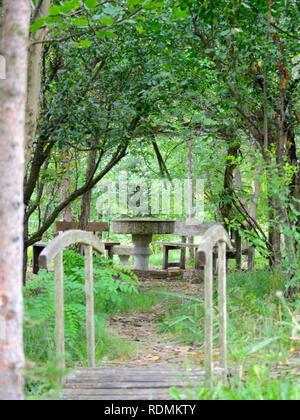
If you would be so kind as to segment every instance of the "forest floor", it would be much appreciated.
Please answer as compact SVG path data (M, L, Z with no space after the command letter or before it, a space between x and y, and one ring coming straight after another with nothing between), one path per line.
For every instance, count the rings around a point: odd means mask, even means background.
M166 320L170 313L170 306L163 302L154 304L150 311L141 311L135 310L125 314L114 316L109 320L109 330L122 337L127 341L136 345L136 351L126 360L119 359L107 362L110 363L129 367L150 366L161 364L174 365L178 367L184 367L189 363L193 364L197 359L197 365L204 363L204 353L202 344L197 343L182 343L178 342L172 333L168 331ZM204 291L202 286L175 281L157 280L146 280L141 283L140 288L144 293L163 292L172 294L185 295L203 300ZM186 298L179 298L179 301L184 302Z
M204 284L192 284L187 282L154 279L141 282L139 291L146 294L159 293L166 294L167 300L163 300L144 310L141 308L112 316L107 325L107 330L121 337L134 346L135 350L125 357L118 358L114 360L103 360L101 366L140 367L168 366L173 369L186 367L204 368L204 342L199 342L195 336L195 326L190 336L185 337L186 331L182 330L177 334L174 330L175 324L179 325L189 320L189 313L184 315L185 306L190 297L204 301ZM256 360L255 354L250 356L246 362L232 359L229 363L229 370L234 376L242 370L247 370L252 362L269 367L272 377L279 377L290 374L300 378L300 345L291 342L289 354L279 354L275 357L263 360L263 356ZM216 343L214 351L214 366L218 367L219 351ZM182 309L174 320L170 319L174 310L174 304L178 310L181 304ZM204 317L199 319L203 330ZM261 353L267 349L263 345Z

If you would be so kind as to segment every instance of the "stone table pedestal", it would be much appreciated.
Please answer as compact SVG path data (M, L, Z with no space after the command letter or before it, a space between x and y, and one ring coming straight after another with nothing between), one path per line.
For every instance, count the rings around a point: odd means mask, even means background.
M134 247L132 254L134 257L134 268L138 270L149 270L149 258L152 253L150 246L152 240L153 234L173 234L175 226L175 221L164 220L148 218L136 218L134 219L121 219L112 221L112 232L118 234L131 234Z

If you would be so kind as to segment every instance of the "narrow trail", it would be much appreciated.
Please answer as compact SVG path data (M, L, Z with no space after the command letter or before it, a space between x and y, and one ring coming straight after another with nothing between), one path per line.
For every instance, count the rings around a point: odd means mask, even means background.
M122 360L109 361L107 364L131 367L136 367L145 366L152 367L160 365L166 366L183 368L190 363L198 367L203 366L204 358L204 352L201 343L193 344L188 344L176 342L176 338L172 334L168 332L168 328L164 327L163 330L159 326L170 313L168 311L169 307L160 302L152 307L150 312L132 312L112 317L109 321L108 329L112 332L122 337L136 346L136 352L132 355L126 361ZM141 284L142 291L166 291L183 295L192 296L201 299L203 298L203 286L173 281L151 280L145 281ZM177 302L186 302L186 298L176 298Z
M187 345L174 342L174 336L167 332L162 333L159 329L159 323L168 313L168 306L162 303L154 305L148 312L132 311L128 313L111 317L106 327L107 331L120 337L132 344L135 349L126 359L103 360L98 368L92 369L79 368L66 378L64 390L59 393L57 399L64 400L166 400L174 399L170 393L170 388L175 386L182 399L191 399L186 392L197 385L203 385L204 379L203 358L203 349L199 350L199 345ZM144 291L161 290L200 298L203 294L201 286L175 282L169 282L158 280L142 281L140 288Z

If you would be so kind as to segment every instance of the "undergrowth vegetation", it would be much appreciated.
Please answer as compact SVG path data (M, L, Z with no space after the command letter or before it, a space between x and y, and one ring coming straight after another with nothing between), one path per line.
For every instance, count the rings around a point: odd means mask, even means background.
M171 396L176 399L217 400L298 400L300 396L299 361L297 354L298 343L291 338L293 326L292 321L293 314L299 304L299 296L295 295L291 300L286 300L283 292L285 288L284 280L280 275L267 271L250 273L234 272L230 274L228 284L228 357L231 370L228 385L224 386L218 381L212 389L206 389L202 385L188 389L182 394L175 388L171 388ZM199 347L198 359L203 361L204 323L204 312L203 301L194 297L186 298L182 301L183 296L177 295L178 302L169 309L170 314L160 323L161 332L171 332L179 342L190 343ZM218 347L218 318L217 293L214 294L215 332L214 341L216 348L214 358L216 363L219 358ZM193 356L189 361L195 361ZM166 293L171 296L176 294Z
M228 286L228 326L229 358L241 363L248 362L253 356L256 360L283 360L290 355L290 351L293 347L291 342L292 320L292 314L295 310L298 302L297 296L289 301L285 300L282 290L284 290L284 281L280 276L268 271L246 273L232 272L229 277ZM169 313L160 324L161 332L171 332L176 336L178 341L198 345L200 349L203 348L204 336L204 303L202 299L165 292L166 296L178 297L177 301L169 309ZM214 311L215 315L214 326L216 334L214 338L217 345L218 335L218 296L216 291L214 297Z
M288 369L289 364L297 355L297 343L291 340L292 324L292 315L299 304L299 296L295 295L288 299L284 297L285 285L284 279L280 274L269 271L258 271L253 273L231 272L228 279L228 356L231 373L230 380L226 388L218 381L212 389L206 389L199 385L188 389L184 395L175 388L171 389L171 396L176 399L295 399L299 398L299 381L295 372ZM159 333L167 337L168 341L190 345L199 350L191 356L187 354L188 363L204 366L204 304L201 293L192 296L171 292L167 285L157 285L150 289L140 289L138 279L128 270L120 270L100 257L94 262L95 296L96 358L98 364L107 359L125 359L137 350L135 345L108 331L109 319L117 313L122 316L132 312L137 313L152 312L158 303L164 307L164 311L157 316L156 321ZM29 368L26 373L28 396L42 394L50 388L55 388L61 372L57 372L55 365L55 323L53 274L42 270L37 278L28 283L25 289L25 349ZM65 277L65 321L66 359L68 368L87 365L84 271L84 258L70 250L64 253ZM218 308L217 291L214 295L214 326L215 362L218 363ZM30 361L35 361L34 367Z
M35 369L28 370L29 383L33 382L36 375L35 370L39 370L39 377L44 377L46 386L57 386L57 380L61 374L55 370L55 325L54 284L53 273L42 270L36 279L29 282L24 290L25 323L24 338L24 344L27 360L35 362ZM124 299L137 293L138 280L136 276L128 270L124 269L120 270L116 268L103 258L96 258L94 262L95 327L96 341L96 358L99 360L109 354L111 358L128 354L132 350L132 346L119 337L107 333L105 326L106 315L117 309ZM87 366L86 331L86 311L84 273L84 257L68 249L64 254L65 314L65 338L67 366L74 367L75 363L80 366ZM44 371L44 376L40 371Z

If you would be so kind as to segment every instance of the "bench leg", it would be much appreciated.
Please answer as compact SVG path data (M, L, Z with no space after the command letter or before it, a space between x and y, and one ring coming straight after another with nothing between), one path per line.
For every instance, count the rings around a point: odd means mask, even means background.
M198 252L196 249L196 261L195 268L198 270L203 269L203 266L204 268L206 262L205 253L203 252Z
M33 249L33 257L32 261L33 265L33 274L38 274L40 269L39 264L39 257L41 253L45 248L45 246L35 246L34 244Z
M113 260L114 258L114 256L113 247L109 247L107 251L107 255L109 260Z
M119 255L120 265L124 266L128 266L130 265L129 260L130 256L128 255Z
M180 266L180 268L184 270L186 267L186 249L184 248L182 249L181 250Z
M163 269L166 270L169 268L168 258L169 256L169 248L167 246L163 246Z
M237 269L240 270L241 270L242 264L242 239L238 232L236 238L236 259Z

